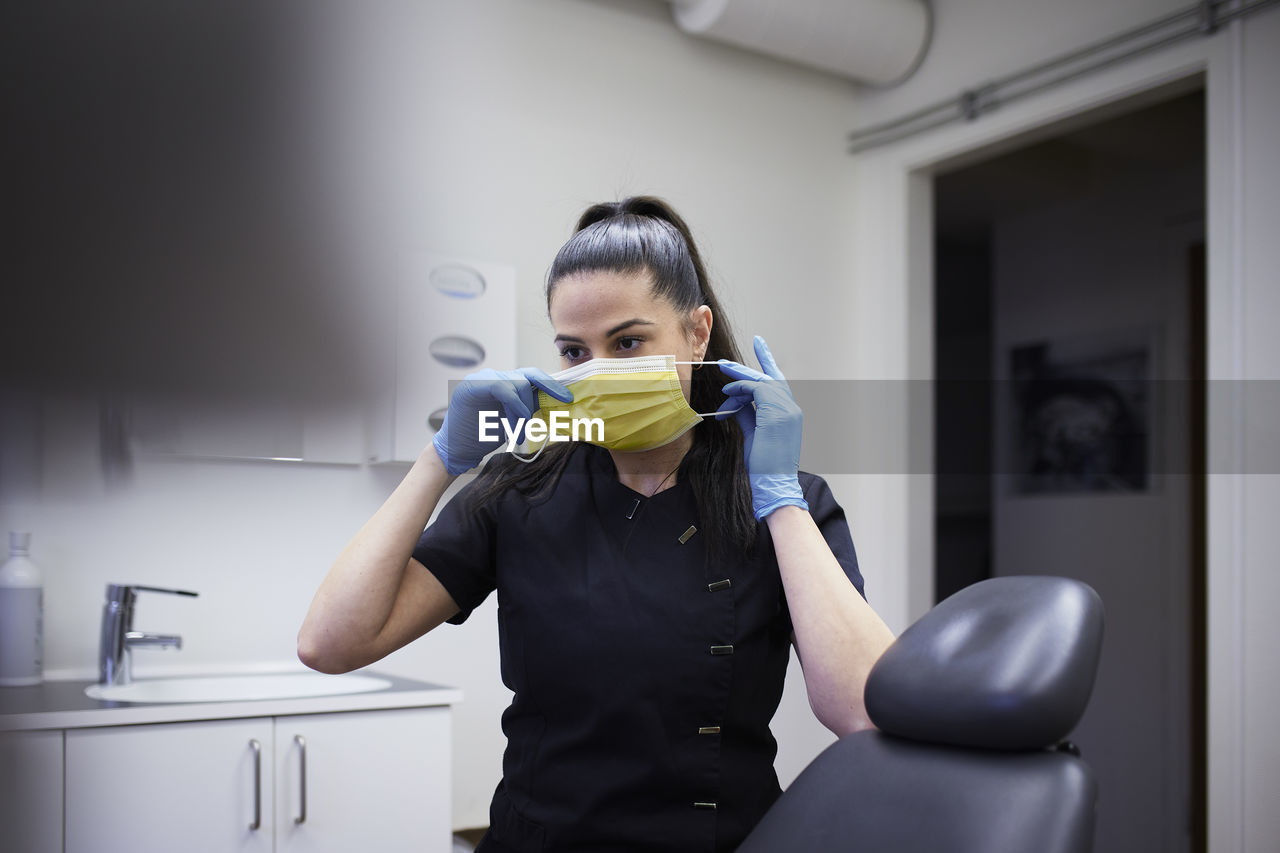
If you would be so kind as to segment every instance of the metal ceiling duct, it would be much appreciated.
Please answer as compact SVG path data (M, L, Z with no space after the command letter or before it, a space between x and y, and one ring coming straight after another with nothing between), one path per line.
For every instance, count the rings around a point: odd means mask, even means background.
M677 25L686 33L714 39L841 75L865 84L890 85L906 79L917 68L927 48L932 24L928 0L670 0Z

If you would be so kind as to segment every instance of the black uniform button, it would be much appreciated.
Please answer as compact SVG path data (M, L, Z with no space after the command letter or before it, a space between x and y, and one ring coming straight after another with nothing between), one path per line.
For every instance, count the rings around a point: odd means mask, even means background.
M707 588L709 592L713 592L729 588L731 585L731 579L725 579L708 584Z
M733 654L733 644L728 644L726 645L712 645L709 652L713 655L726 655Z

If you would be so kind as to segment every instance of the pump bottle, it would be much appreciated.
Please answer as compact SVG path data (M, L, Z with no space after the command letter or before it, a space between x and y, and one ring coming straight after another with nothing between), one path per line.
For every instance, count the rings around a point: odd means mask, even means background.
M0 687L37 685L43 680L43 588L41 574L38 568L28 557L30 534L26 532L9 532L10 557L0 568Z

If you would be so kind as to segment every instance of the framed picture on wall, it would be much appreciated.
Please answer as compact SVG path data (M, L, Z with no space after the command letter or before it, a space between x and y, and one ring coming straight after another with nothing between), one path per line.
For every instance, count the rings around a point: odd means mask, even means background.
M1021 494L1140 492L1149 490L1153 383L1155 351L1153 329L1148 328L1035 342L1015 346L1010 350L1013 403L1014 490Z

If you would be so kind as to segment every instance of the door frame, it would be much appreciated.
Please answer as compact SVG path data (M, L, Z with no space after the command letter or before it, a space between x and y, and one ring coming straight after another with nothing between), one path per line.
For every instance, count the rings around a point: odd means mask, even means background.
M1236 21L1214 37L1186 42L1104 69L985 115L980 121L945 127L853 156L850 247L855 286L848 297L853 341L877 342L850 353L857 377L933 380L933 177L937 173L982 160L1047 137L1193 89L1204 89L1206 117L1206 230L1207 239L1205 359L1208 379L1230 379L1242 375L1239 345L1244 329L1239 245L1242 210L1241 23ZM1207 807L1209 844L1214 851L1242 851L1244 827L1244 748L1240 718L1243 694L1243 531L1238 521L1243 499L1239 477L1208 477L1205 485L1206 587L1213 592L1206 601ZM908 430L901 471L909 472L898 488L886 489L880 478L852 487L856 504L889 506L877 513L877 526L863 534L869 550L903 555L903 570L881 581L876 606L891 627L900 631L930 608L934 594L934 484L932 474L919 473L919 460L933 460L933 407L931 395L911 394L896 415ZM1229 406L1208 406L1205 439L1211 458L1233 458L1244 438L1240 419L1230 417ZM886 323L901 332L898 347L884 347ZM872 287L871 282L906 282L906 288Z

